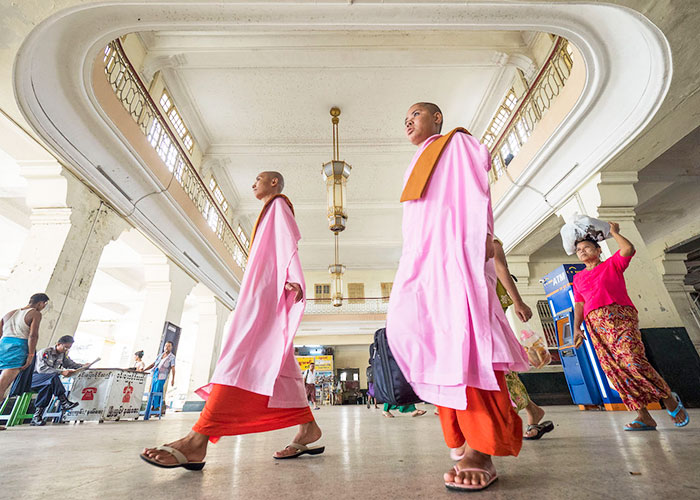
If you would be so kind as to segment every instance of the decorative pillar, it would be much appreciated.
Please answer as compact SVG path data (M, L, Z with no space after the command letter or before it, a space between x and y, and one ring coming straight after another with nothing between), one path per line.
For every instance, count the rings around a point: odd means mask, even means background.
M693 287L685 284L685 278L687 274L687 269L685 262L687 258L687 254L664 253L661 257L657 259L658 266L662 273L662 279L666 289L688 333L689 337L695 346L696 350L700 353L700 320L697 310L691 301L690 293L694 291Z
M31 209L31 227L18 260L4 286L2 302L8 306L24 306L32 293L45 292L51 298L50 307L44 312L37 347L42 348L52 344L61 336L75 333L104 247L129 227L127 222L56 161L37 162L19 162L21 175L28 180L26 203Z

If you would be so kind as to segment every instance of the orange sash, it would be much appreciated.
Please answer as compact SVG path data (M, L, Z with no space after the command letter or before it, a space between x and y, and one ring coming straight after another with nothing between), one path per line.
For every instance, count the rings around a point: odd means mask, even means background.
M401 202L421 199L426 189L433 172L446 146L457 131L471 135L466 129L459 127L453 130L446 135L440 137L427 146L416 162L404 189L400 200Z
M266 202L261 211L255 223L251 236L249 246L249 252L252 247L256 232L259 225L264 215L268 209L271 203L277 198L281 197L287 203L291 210L294 216L294 208L290 200L285 195L281 194L277 194Z

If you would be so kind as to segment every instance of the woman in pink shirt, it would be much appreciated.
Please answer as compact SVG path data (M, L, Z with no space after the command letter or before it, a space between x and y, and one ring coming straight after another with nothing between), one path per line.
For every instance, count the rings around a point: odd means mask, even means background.
M623 274L635 252L633 244L619 233L619 224L610 221L611 234L621 248L612 257L604 261L600 261L601 249L597 242L591 239L584 239L577 242L576 247L577 256L587 267L575 275L573 282L575 306L574 330L576 348L583 342L582 322L585 318L589 333L603 370L629 410L637 412L637 419L624 427L626 431L656 430L656 423L646 408L649 404L662 400L675 425L681 427L688 424L689 416L678 397L647 360L639 328L637 311L628 295Z

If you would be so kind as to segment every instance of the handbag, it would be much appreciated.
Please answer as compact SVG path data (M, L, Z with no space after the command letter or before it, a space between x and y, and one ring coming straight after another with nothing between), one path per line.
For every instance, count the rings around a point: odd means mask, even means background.
M374 342L370 346L370 364L372 368L374 381L374 393L377 400L391 405L402 406L422 402L405 378L392 354L388 344L385 327L375 331Z

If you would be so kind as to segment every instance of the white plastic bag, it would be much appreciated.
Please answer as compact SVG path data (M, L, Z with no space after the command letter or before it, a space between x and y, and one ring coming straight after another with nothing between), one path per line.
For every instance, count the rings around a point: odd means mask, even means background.
M576 213L571 221L566 223L562 228L560 232L564 249L568 255L573 255L576 251L575 245L577 240L587 237L599 242L604 240L610 238L610 224L604 221Z

